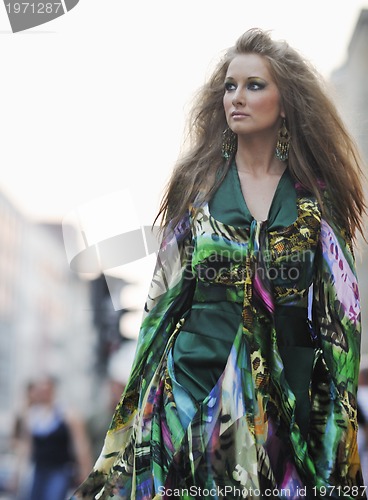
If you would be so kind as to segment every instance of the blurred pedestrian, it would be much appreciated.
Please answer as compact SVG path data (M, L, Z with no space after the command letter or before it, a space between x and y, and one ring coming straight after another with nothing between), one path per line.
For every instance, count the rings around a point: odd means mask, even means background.
M91 465L91 458L90 446L83 420L72 411L65 408L57 402L56 393L56 384L54 379L49 376L28 385L31 393L30 403L24 414L18 423L21 433L28 447L29 457L32 468L31 482L28 486L28 493L24 494L25 500L65 500L71 487L77 482L81 481L87 475Z

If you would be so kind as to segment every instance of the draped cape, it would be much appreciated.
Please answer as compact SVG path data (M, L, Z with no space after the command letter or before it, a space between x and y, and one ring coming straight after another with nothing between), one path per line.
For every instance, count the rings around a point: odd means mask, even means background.
M101 454L91 474L75 493L74 499L138 499L167 498L175 494L181 498L259 498L267 491L274 491L273 497L303 499L303 488L308 487L310 498L365 498L357 446L357 408L356 401L360 351L361 321L358 287L351 242L347 234L330 221L324 220L316 202L306 196L298 201L303 217L313 218L318 227L313 282L309 295L310 320L316 346L310 387L311 407L311 428L307 438L303 437L295 420L295 398L286 381L272 326L272 307L268 303L266 287L251 304L244 301L242 325L234 340L224 372L207 398L200 404L190 399L175 381L170 360L172 344L185 322L185 316L192 302L195 284L192 273L193 222L202 211L196 207L194 216L190 212L174 229L169 225L164 234L145 308L135 358L128 383L114 414ZM246 289L248 275L241 286ZM270 325L265 339L265 326ZM260 242L260 233L253 241Z

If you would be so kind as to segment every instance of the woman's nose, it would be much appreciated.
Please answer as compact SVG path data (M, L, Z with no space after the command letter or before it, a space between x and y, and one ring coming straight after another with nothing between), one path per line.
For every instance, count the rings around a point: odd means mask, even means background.
M235 92L233 96L232 103L234 105L244 105L245 101L245 97L244 92L243 90L238 88Z

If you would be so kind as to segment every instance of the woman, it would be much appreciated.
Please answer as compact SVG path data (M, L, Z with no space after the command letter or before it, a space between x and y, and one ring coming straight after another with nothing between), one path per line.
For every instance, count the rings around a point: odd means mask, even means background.
M183 498L341 498L365 498L356 441L356 398L360 342L360 309L351 240L362 227L361 219L365 209L360 178L361 172L354 146L315 72L287 43L272 41L268 34L256 28L242 35L217 66L211 78L199 94L190 125L193 141L188 153L178 161L159 212L164 218L165 234L146 307L136 357L128 385L117 408L100 457L92 473L76 493L75 498L130 498L145 499L176 496Z

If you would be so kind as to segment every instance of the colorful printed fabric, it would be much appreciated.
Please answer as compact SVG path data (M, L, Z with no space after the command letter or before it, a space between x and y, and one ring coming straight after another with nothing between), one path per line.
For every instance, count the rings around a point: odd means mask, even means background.
M232 226L214 219L207 204L189 216L173 231L168 230L163 241L146 306L135 360L129 382L115 413L101 454L91 474L78 489L73 499L131 499L142 500L177 497L182 499L301 498L366 498L357 449L357 422L356 399L360 344L360 320L359 297L353 257L349 239L333 225L322 219L318 204L312 197L301 194L297 198L297 219L291 224L282 228L254 220L245 228ZM198 403L176 378L173 348L176 339L185 326L187 314L194 302L211 299L213 290L230 302L242 302L242 312L225 368L217 382L204 400ZM296 419L296 397L288 382L279 348L274 319L277 307L309 308L312 312L311 320L315 348L312 374L309 391L311 412L308 435L302 433Z

